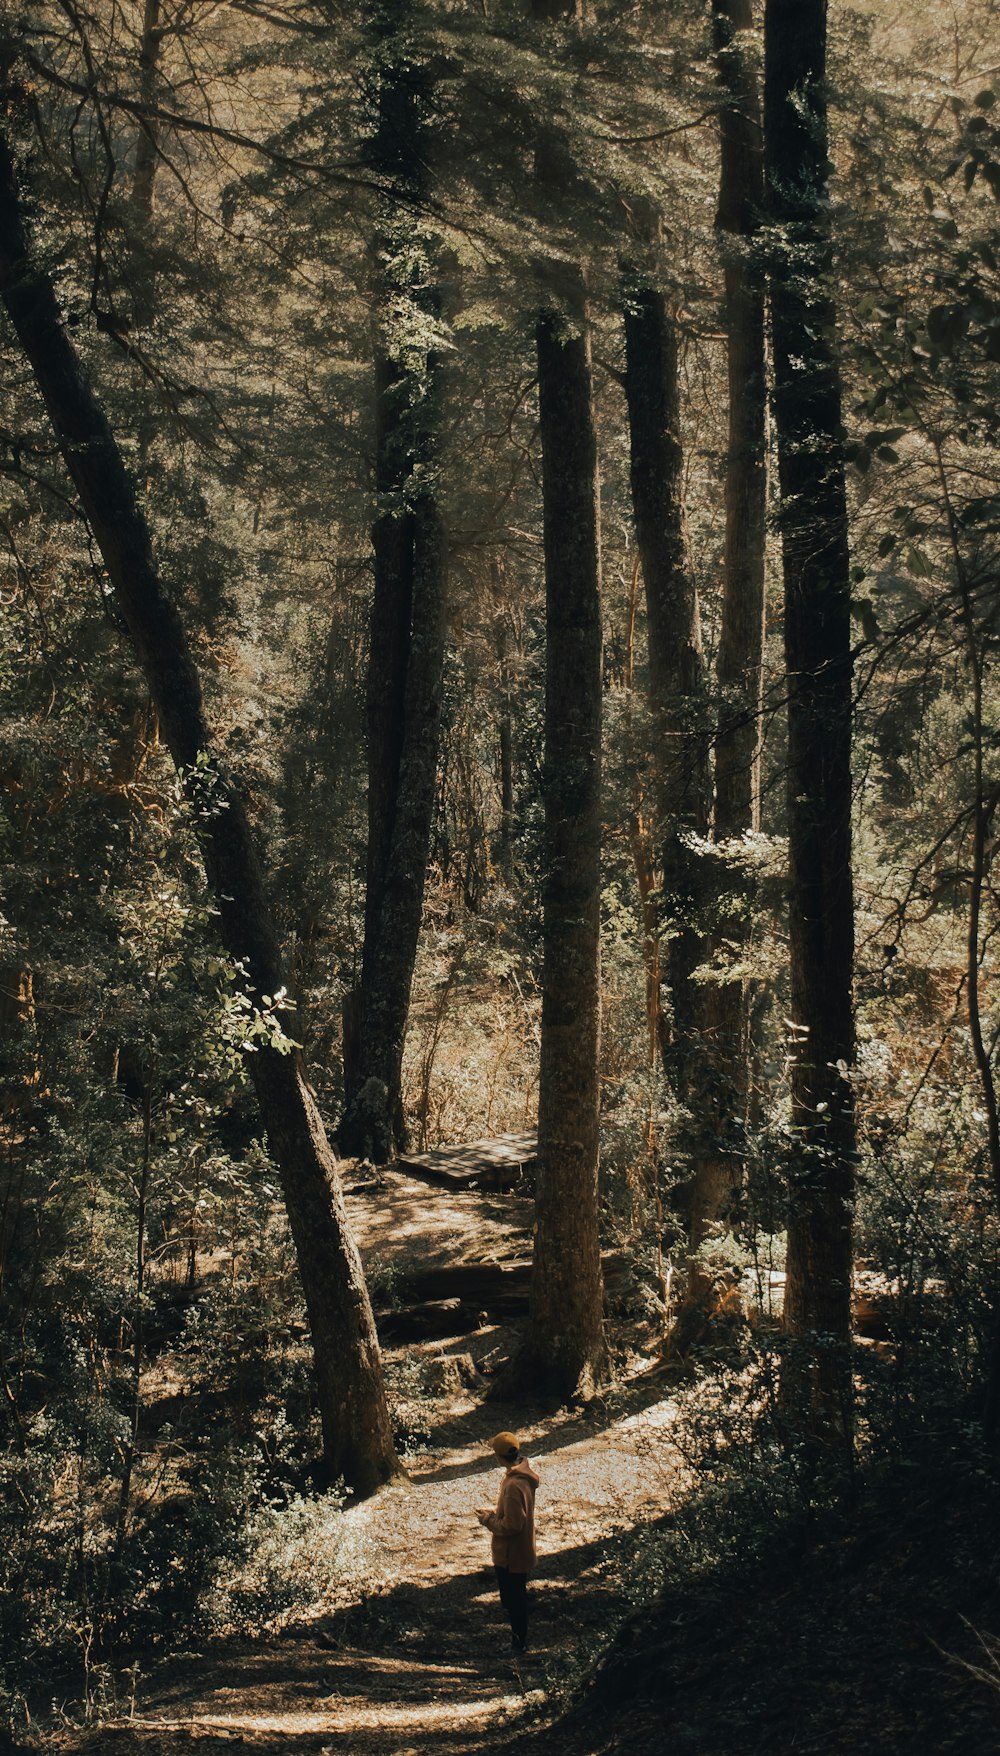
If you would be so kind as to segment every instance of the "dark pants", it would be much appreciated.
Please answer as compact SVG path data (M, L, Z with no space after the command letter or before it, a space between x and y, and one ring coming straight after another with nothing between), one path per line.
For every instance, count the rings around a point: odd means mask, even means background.
M495 1568L501 1602L509 1618L513 1646L523 1649L526 1643L528 1619L527 1588L527 1574L512 1571L498 1564Z

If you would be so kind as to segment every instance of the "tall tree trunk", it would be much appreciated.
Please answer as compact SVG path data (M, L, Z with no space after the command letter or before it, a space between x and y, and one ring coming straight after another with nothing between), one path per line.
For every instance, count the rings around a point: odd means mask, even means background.
M700 993L691 976L705 957L705 940L696 923L698 858L689 844L690 835L707 835L710 793L704 664L699 607L686 530L684 464L681 439L678 346L676 328L663 293L647 283L630 293L625 309L626 391L629 421L632 500L646 596L658 854L663 888L662 913L667 932L666 968L672 1011L667 1072L680 1103L686 1103L697 1085L701 1019Z
M670 1046L669 1023L663 1003L663 949L661 939L662 924L658 903L658 879L653 838L654 825L647 805L642 775L638 771L633 780L633 795L628 815L628 834L639 898L646 997L648 1068L650 1076L650 1094L647 1121L647 1142L652 1155L655 1130L652 1118L660 1106L653 1098L657 1070L669 1065ZM635 635L640 559L634 563L628 601L625 664L626 706L626 738L632 738L632 703L635 673Z
M715 740L715 795L712 836L719 844L760 828L760 739L763 699L764 578L766 518L766 386L763 282L752 254L763 210L763 143L759 97L753 65L739 34L753 28L752 0L713 0L717 68L725 99L720 111L720 187L716 224L723 244L728 381L728 440L724 487L725 527L722 609L717 662L719 717ZM703 990L702 1021L708 1076L703 1082L698 1151L693 1165L689 1237L694 1253L718 1224L726 1222L736 1204L742 1174L750 1068L749 985L744 976L724 979L725 963L742 962L752 901L744 874L736 863L729 868L725 936L713 932L709 949L715 979ZM696 1269L690 1277L689 1294L702 1299L712 1283Z
M762 276L753 256L764 205L763 131L755 70L739 34L753 28L752 0L713 0L717 65L725 97L720 116L720 186L716 223L723 248L728 381L728 441L724 490L725 526L723 597L717 671L721 699L720 720L715 743L715 837L720 841L760 827L760 742L763 699L764 573L766 522L766 388L764 294Z
M811 1429L833 1443L851 1443L850 1339L855 1123L850 1074L854 1056L852 991L853 907L851 852L851 684L849 551L839 374L834 345L836 314L831 291L825 74L826 0L768 0L765 27L765 130L767 198L772 227L769 290L774 358L774 402L779 458L788 688L788 789L793 1132L786 1296L786 1328L798 1341L799 1371L789 1374L790 1399L805 1402Z
M260 864L242 797L217 760L205 718L200 683L179 617L159 578L147 524L111 429L63 326L52 283L31 257L12 157L6 141L0 137L0 294L50 417L69 474L76 487L148 685L164 736L193 806L207 873L218 904L221 935L229 953L244 965L256 1001L277 994L283 987L279 950ZM281 1180L309 1314L327 1464L358 1491L369 1491L397 1470L373 1318L358 1254L349 1233L336 1167L297 1055L266 1045L248 1056L248 1066Z
M603 693L599 484L585 275L579 265L545 260L538 265L543 280L558 281L558 296L544 302L536 323L546 599L546 665L544 758L543 996L541 1026L535 1235L530 1307L518 1369L529 1381L559 1395L588 1395L607 1372L599 1227L601 749ZM536 134L534 174L539 187L557 208L576 173L563 133L542 121ZM576 16L573 0L530 0L533 18L543 21Z
M662 884L661 929L666 940L665 967L672 1011L664 1067L674 1095L689 1117L678 1137L689 1153L692 1176L687 1275L684 1300L669 1341L672 1350L683 1352L697 1336L714 1286L698 1251L722 1206L731 1171L721 1165L716 1143L717 1073L712 1036L714 995L693 977L712 952L703 924L712 872L691 839L708 835L711 791L706 674L701 638L699 602L687 537L677 331L664 294L647 283L631 294L625 308L626 394L629 415L632 500L646 592L658 861Z
M523 1353L532 1381L560 1395L588 1394L606 1371L598 1215L600 1003L600 904L602 660L598 486L589 338L581 303L580 316L573 323L554 311L543 312L537 326L546 593L546 661L544 774L545 862L543 885L543 973L535 1242L529 1319Z
M375 577L366 708L369 789L365 932L359 993L346 1012L345 1077L347 1108L338 1136L343 1150L384 1162L407 1143L402 1094L402 1061L435 803L445 640L446 545L433 477L441 366L432 350L414 364L413 334L438 317L439 299L432 280L426 239L413 262L419 231L413 204L426 198L428 142L424 119L430 94L427 72L405 42L406 3L374 16L378 118L369 158L386 183L384 223L376 242L376 517L372 528Z

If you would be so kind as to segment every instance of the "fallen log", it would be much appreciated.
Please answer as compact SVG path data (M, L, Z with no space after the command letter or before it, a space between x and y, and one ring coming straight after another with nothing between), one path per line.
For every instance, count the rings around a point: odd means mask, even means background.
M415 1304L456 1298L480 1308L491 1309L497 1299L527 1294L530 1287L532 1265L530 1259L514 1259L506 1261L477 1261L446 1264L401 1275L397 1283L399 1297ZM623 1252L609 1251L602 1254L602 1269L605 1286L614 1286L627 1272L630 1260Z
M531 1261L517 1260L508 1263L482 1262L451 1264L420 1271L401 1277L396 1286L402 1304L377 1315L379 1334L386 1340L409 1340L465 1335L489 1320L516 1320L527 1314L531 1280ZM605 1287L612 1290L623 1280L629 1261L622 1252L607 1252L602 1259Z
M516 1291L527 1294L531 1276L531 1260L516 1260L512 1262L464 1262L420 1270L400 1276L397 1285L399 1297L413 1303L426 1303L455 1298L484 1309L493 1300Z
M381 1341L405 1341L427 1339L440 1339L466 1334L478 1327L483 1313L455 1297L378 1313L376 1320Z

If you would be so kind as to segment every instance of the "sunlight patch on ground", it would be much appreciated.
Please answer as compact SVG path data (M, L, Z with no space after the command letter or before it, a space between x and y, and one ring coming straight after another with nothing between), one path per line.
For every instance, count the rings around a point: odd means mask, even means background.
M548 1450L534 1448L553 1438L552 1425L525 1428L525 1447L540 1477L536 1510L540 1554L554 1556L594 1538L595 1526L646 1521L671 1508L681 1472L671 1430L679 1415L676 1401L665 1399ZM368 1586L405 1577L417 1586L449 1574L469 1574L490 1569L489 1540L476 1521L476 1507L494 1504L501 1477L499 1470L482 1470L483 1448L470 1447L460 1455L469 1472L438 1478L428 1473L419 1480L392 1485L370 1500L348 1509L346 1517L353 1524L366 1560L363 1575ZM460 1461L453 1451L447 1462Z
M128 1722L134 1729L159 1731L222 1732L247 1735L278 1734L290 1737L305 1734L335 1732L345 1727L371 1729L433 1729L437 1727L456 1728L523 1709L523 1696L512 1692L459 1702L452 1699L430 1700L422 1696L400 1704L382 1700L375 1704L361 1697L331 1696L328 1711L284 1711L279 1713L201 1714L184 1719L134 1718Z

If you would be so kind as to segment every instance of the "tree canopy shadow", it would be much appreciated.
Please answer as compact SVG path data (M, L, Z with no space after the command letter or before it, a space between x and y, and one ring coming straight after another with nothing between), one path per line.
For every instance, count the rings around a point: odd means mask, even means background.
M522 1399L486 1404L475 1411L447 1419L426 1432L427 1448L453 1449L473 1441L473 1427L482 1424L484 1455L476 1460L462 1460L425 1469L418 1466L412 1471L415 1481L441 1481L496 1471L496 1460L488 1448L486 1429L492 1432L509 1423L515 1432L548 1420L548 1430L525 1442L530 1456L543 1457L586 1438L606 1432L621 1420L668 1401L662 1382L638 1379L615 1387L578 1408L564 1408L552 1413L550 1403Z
M236 1739L251 1749L277 1753L329 1748L391 1756L404 1749L477 1747L477 1721L499 1695L538 1688L565 1664L567 1652L581 1642L597 1641L617 1607L617 1588L600 1566L607 1544L597 1539L542 1557L532 1584L531 1652L518 1680L507 1656L508 1635L490 1566L428 1583L401 1583L271 1640L221 1642L188 1664L167 1666L148 1686L133 1727L105 1727L100 1742L85 1742L82 1749L119 1756L131 1750L170 1754L195 1739L204 1753ZM322 1732L302 1722L329 1715Z

